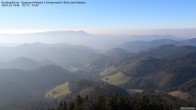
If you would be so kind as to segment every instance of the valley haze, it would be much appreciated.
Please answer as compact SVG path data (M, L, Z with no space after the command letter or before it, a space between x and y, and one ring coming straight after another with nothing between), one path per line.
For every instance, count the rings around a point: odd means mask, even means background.
M123 42L130 41L146 41L158 39L165 39L180 40L194 38L195 36L196 29L164 29L146 30L142 29L140 30L135 30L135 34L115 34L108 33L104 34L90 33L83 31L66 31L62 30L50 31L43 31L33 32L35 31L24 33L11 33L13 32L5 33L0 33L0 45L10 46L15 45L26 43L33 43L37 42L49 44L62 43L67 43L77 45L82 45L87 46L98 49L108 49L123 43ZM130 30L130 32L134 33L134 30ZM180 35L178 34L181 33Z
M196 0L81 0L77 2L83 2L86 4L43 4L33 8L34 5L18 6L10 4L6 5L0 4L0 110L165 110L196 109L196 5ZM55 0L48 0L48 2L59 2ZM71 3L75 0L67 0ZM16 0L5 0L11 2ZM2 0L0 2L6 2Z
M156 105L153 101L158 97L161 99L159 103L164 104L171 109L175 109L181 107L181 105L186 106L196 104L195 96L196 72L196 38L186 39L179 38L171 35L157 35L113 36L98 36L87 33L83 31L51 31L49 32L45 32L25 34L10 34L9 38L15 38L13 44L8 43L0 45L0 110L11 110L17 108L20 110L24 110L28 109L32 110L36 109L41 110L50 107L57 107L61 101L67 101L72 102L78 94L80 95L76 99L81 96L83 98L88 96L91 101L87 106L94 103L93 100L98 100L97 97L106 97L114 95L122 95L122 97L133 97L129 100L137 100L140 96L145 97ZM147 97L152 94L151 98ZM170 100L168 103L165 99ZM164 106L156 106L161 108ZM131 107L135 105L128 105Z

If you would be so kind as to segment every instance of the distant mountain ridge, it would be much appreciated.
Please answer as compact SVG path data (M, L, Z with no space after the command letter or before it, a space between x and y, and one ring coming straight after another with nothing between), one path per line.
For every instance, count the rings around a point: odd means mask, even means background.
M169 45L184 46L196 46L196 38L192 38L194 39L181 40L179 41L168 39L161 39L149 41L129 41L124 43L119 46L120 48L131 51L132 52L138 52L143 51L148 49L157 47L163 45Z
M114 35L94 34L88 33L84 31L75 31L69 30L71 31L61 30L55 30L57 31L52 31L38 32L32 33L14 34L0 34L0 39L1 37L3 38L1 42L0 40L0 43L6 44L10 43L14 44L15 43L31 43L35 42L50 43L48 44L55 43L64 42L77 45L83 45L99 49L107 49L112 48L124 42L129 41L144 40L146 41L158 39L165 39L182 40L182 38L178 38L177 36L169 35Z
M80 62L83 63L86 59L86 58L92 54L97 52L97 50L93 49L92 48L78 45L64 44L51 44L33 43L27 43L25 44L13 47L0 47L0 55L1 53L0 61L8 61L16 59L22 57L24 57L37 60L48 60L60 65L64 65L72 63Z

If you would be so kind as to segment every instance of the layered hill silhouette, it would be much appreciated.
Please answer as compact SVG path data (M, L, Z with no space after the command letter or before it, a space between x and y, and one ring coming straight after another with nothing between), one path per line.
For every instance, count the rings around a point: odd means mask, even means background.
M1 47L0 53L2 54L0 65L0 108L9 110L16 108L18 105L20 110L29 108L45 109L49 106L57 106L60 100L74 101L76 96L79 94L83 98L87 96L92 100L96 100L98 97L105 96L122 95L123 97L132 96L135 94L143 95L154 94L160 95L164 99L172 100L172 103L179 107L178 102L190 105L196 104L196 88L196 79L196 54L195 39L181 41L167 40L146 41L142 43L133 43L126 48L122 47L115 47L111 49L103 51L84 46L66 44L62 43L56 44L44 44L40 43L26 44L14 47ZM138 45L140 45L141 49L137 49ZM133 48L137 50L132 50Z
M141 41L143 40L135 41L129 41L121 44L119 47L123 49L128 50L132 52L138 52L146 50L157 47L163 45L169 45L184 46L196 46L196 40L194 37L193 39L183 40L175 41L177 40L166 39L162 39L147 41Z

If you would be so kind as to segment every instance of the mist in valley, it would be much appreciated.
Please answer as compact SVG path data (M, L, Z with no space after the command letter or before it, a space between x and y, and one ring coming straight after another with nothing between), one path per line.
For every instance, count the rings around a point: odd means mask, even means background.
M136 94L146 95L144 94L162 94L161 97L170 99L171 98L175 98L176 102L172 99L171 104L175 103L177 107L181 104L187 105L195 104L195 85L196 71L195 67L196 63L196 38L187 39L179 38L173 35L125 35L127 36L95 35L89 34L83 31L53 31L51 32L46 32L23 34L12 34L8 35L4 34L0 35L3 42L0 47L0 109L3 110L28 110L39 110L58 106L61 100L73 101L77 95L84 97L88 96L92 100L96 99L96 97L114 95L133 96Z
M76 0L58 1L54 0L42 1L34 1L1 0L0 5L0 110L189 110L196 110L196 98L196 13L195 0L95 0Z

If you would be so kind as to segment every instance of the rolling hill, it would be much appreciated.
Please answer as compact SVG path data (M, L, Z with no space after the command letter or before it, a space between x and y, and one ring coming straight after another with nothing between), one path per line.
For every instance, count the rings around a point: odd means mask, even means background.
M21 45L16 47L1 47L0 53L2 54L2 60L5 58L10 58L10 61L0 63L1 68L0 71L0 88L2 88L0 92L0 107L4 108L13 106L22 105L19 107L31 106L31 104L38 104L42 109L42 102L45 107L48 105L56 106L57 102L64 100L73 101L78 94L84 97L89 96L89 99L95 99L101 96L106 96L119 94L125 96L131 96L136 93L140 95L147 94L147 96L151 94L155 94L159 95L165 99L172 100L180 100L181 103L196 104L196 92L195 88L196 68L196 47L190 45L194 45L194 39L184 41L165 40L149 41L141 44L147 44L139 46L141 47L147 48L142 51L133 53L123 48L114 48L107 51L100 51L83 46L78 46L66 44L55 44L51 45L38 43ZM161 45L163 44L170 44L168 45Z
M48 65L50 66L45 66L34 70L24 71L25 70L11 69L1 69L0 72L0 89L1 87L0 96L0 107L3 107L1 106L6 105L14 103L21 103L25 102L38 101L42 99L43 99L44 93L49 90L56 86L65 82L66 81L72 81L75 76L64 69L60 67L53 65Z

